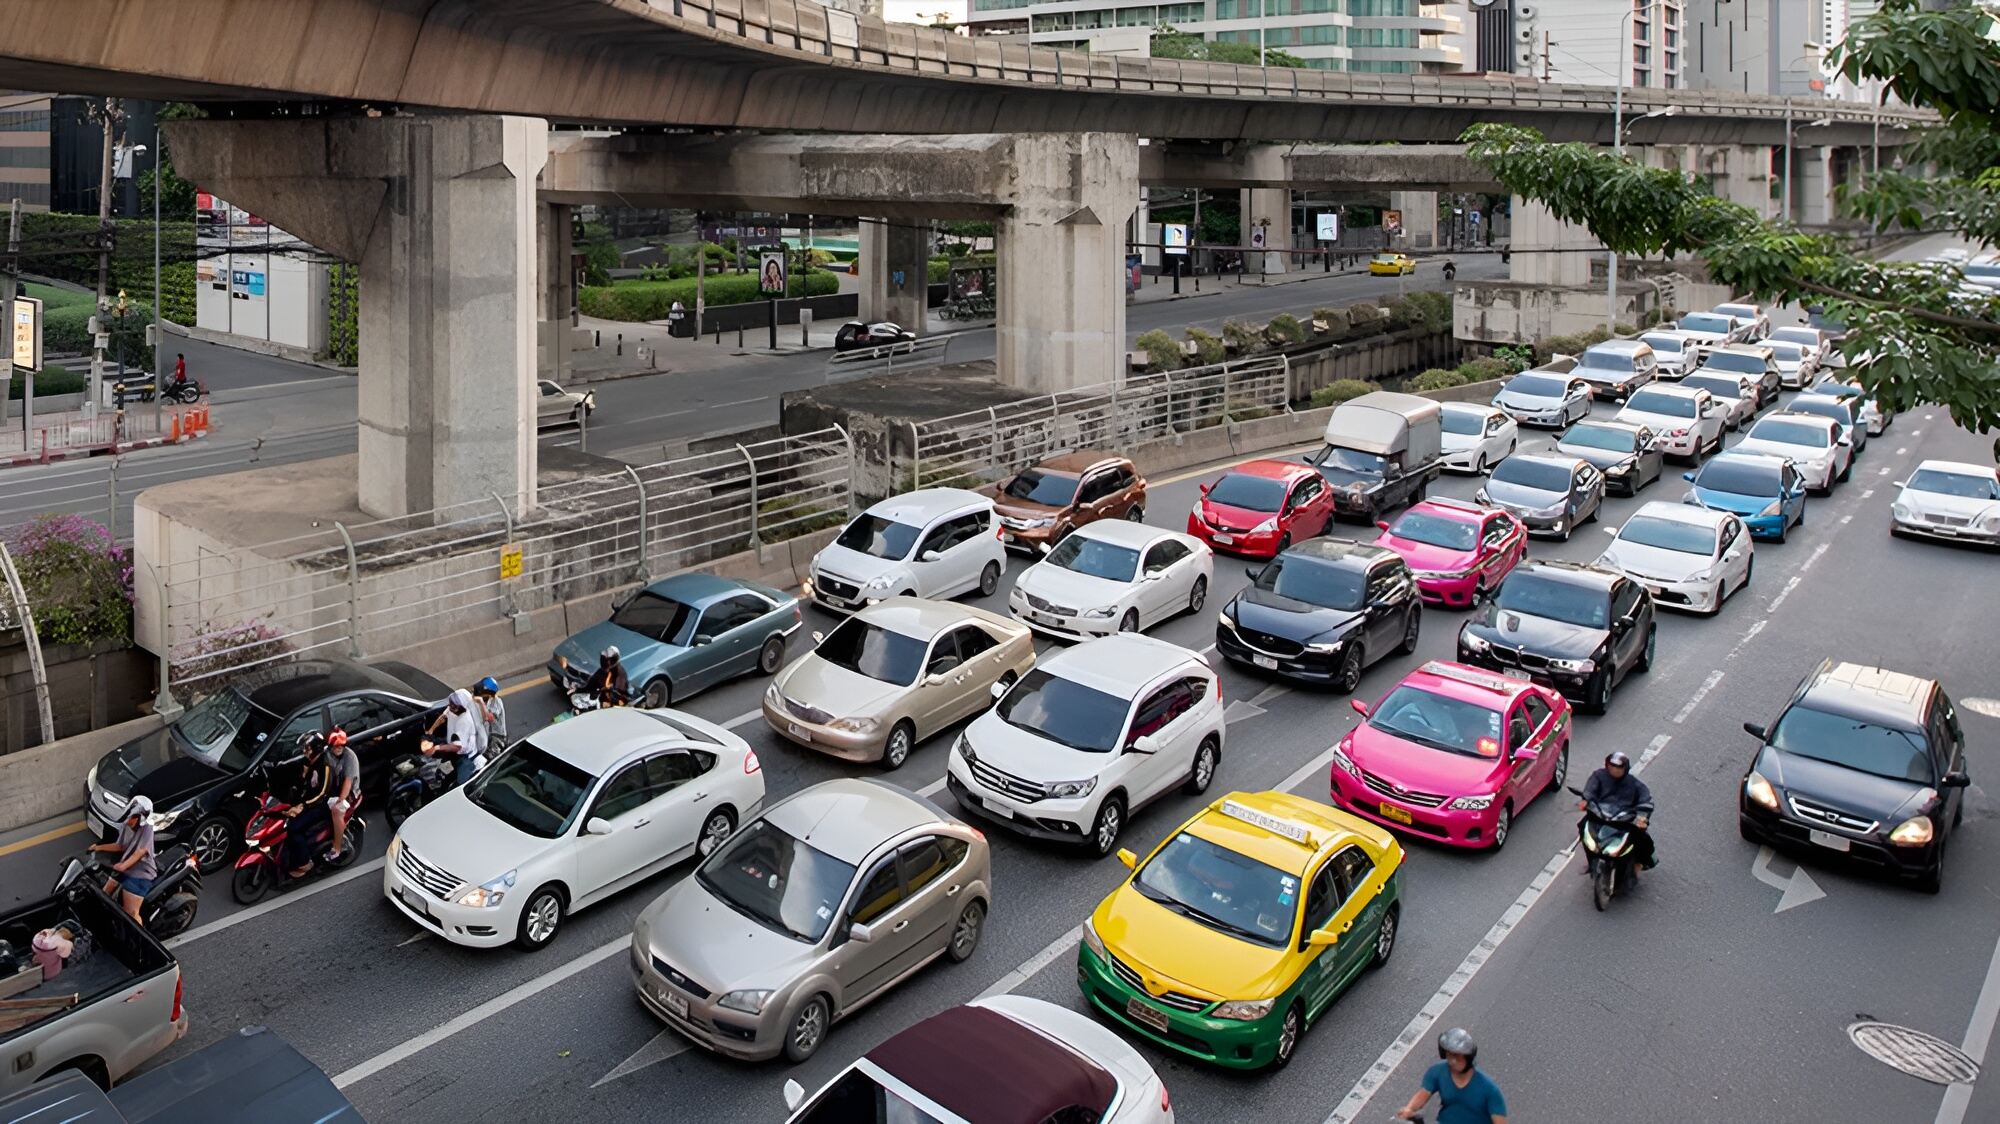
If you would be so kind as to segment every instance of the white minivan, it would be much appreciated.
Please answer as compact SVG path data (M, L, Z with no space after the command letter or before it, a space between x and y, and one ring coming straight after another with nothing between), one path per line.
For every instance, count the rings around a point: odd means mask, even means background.
M982 597L995 593L1005 566L1005 547L999 535L992 499L964 489L933 487L882 500L855 518L813 559L804 592L820 605L836 612L851 612L899 594L945 600L975 589Z

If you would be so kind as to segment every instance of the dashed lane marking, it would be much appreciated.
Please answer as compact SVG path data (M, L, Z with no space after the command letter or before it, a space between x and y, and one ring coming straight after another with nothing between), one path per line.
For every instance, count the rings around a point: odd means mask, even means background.
M1046 946L979 994L977 998L983 999L1006 993L1030 979L1043 968L1064 954L1080 941L1082 927L1080 923Z
M1685 705L1672 719L1674 724L1683 724L1694 712L1706 696L1724 677L1724 672L1718 669L1711 672L1704 682L1693 694Z
M1789 595L1800 583L1802 579L1797 575L1793 575L1782 588L1778 596L1770 603L1768 611L1775 612Z

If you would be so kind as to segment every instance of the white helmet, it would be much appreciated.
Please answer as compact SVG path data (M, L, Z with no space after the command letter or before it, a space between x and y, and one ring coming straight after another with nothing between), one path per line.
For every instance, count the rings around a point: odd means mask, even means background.
M147 796L138 795L131 798L122 818L128 820L135 816L149 816L153 813L154 807L153 803Z

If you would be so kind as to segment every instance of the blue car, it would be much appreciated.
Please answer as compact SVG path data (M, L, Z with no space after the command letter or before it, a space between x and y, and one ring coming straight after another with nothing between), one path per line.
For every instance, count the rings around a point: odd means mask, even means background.
M1682 474L1695 487L1683 498L1686 503L1735 514L1743 518L1753 538L1784 542L1791 527L1803 525L1806 502L1805 482L1790 460L1757 454L1727 452L1711 459L1698 469Z
M652 709L680 702L707 688L752 671L773 675L784 662L787 640L803 623L797 598L765 586L703 573L684 573L656 581L615 605L611 618L571 636L557 648L548 666L551 683L566 694L584 686L606 648L616 647L638 704Z

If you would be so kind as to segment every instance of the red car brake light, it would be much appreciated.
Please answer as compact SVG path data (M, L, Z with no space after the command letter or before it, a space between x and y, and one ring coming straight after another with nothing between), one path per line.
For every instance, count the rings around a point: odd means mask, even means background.
M754 749L748 749L746 753L743 764L743 771L748 775L757 774L761 769L761 763Z
M170 1022L179 1022L183 1014L183 1006L182 1002L184 981L184 977L177 972L175 989L171 1009Z

